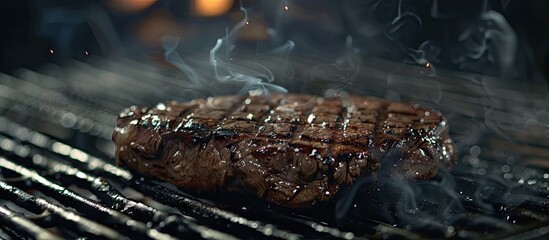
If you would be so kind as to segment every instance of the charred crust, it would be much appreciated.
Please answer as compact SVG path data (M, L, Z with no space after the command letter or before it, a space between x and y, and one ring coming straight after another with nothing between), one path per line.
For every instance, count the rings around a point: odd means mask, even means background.
M113 139L117 145L117 159L119 164L123 164L146 175L151 175L169 181L179 187L207 191L225 190L230 191L248 191L269 201L288 207L309 206L315 202L328 200L334 196L339 188L352 183L363 174L384 175L395 178L426 179L435 175L439 164L451 169L457 158L455 148L448 136L448 125L439 112L416 105L390 102L374 98L353 96L344 99L336 98L325 99L303 94L275 94L270 99L262 97L218 97L185 103L167 102L162 107L148 108L129 107L120 113Z
M231 138L237 136L238 134L235 130L231 129L216 129L213 134L215 137L222 138Z

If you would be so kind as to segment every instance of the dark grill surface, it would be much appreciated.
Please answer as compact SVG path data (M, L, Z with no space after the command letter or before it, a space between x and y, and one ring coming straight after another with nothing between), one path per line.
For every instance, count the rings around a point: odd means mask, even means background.
M380 179L376 181L367 177L362 178L331 208L322 209L329 218L305 211L297 213L275 207L263 208L261 204L217 206L207 199L201 199L114 165L113 146L110 140L117 111L131 105L150 105L180 96L178 100L185 100L185 82L148 65L126 59L89 61L89 63L75 62L63 67L50 65L36 71L22 69L10 75L0 74L0 238L15 239L19 238L44 239L66 238L113 239L192 239L196 238L219 239L321 239L390 238L413 239L434 238L541 239L549 233L549 120L547 96L532 94L526 95L515 89L506 87L487 89L477 82L438 77L415 82L405 78L406 72L400 70L393 75L395 68L389 66L372 68L367 75L369 88L359 89L357 93L379 95L392 89L399 92L399 98L419 101L438 108L448 114L453 136L461 152L459 166L451 173L441 172L432 180L415 183L402 183ZM309 88L332 85L331 79L318 79Z

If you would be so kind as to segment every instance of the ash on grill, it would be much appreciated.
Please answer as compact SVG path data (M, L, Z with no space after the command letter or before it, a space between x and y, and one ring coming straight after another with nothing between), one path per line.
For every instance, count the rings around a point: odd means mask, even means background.
M520 141L503 141L500 137L487 131L480 142L475 141L473 146L461 144L463 160L454 173L440 172L434 179L415 183L407 183L381 179L375 181L367 176L360 179L340 199L334 209L323 209L335 218L294 212L274 207L266 209L252 205L221 207L208 200L199 199L168 186L113 165L111 135L117 110L130 105L146 105L167 100L159 98L182 88L183 82L173 81L162 75L148 75L135 79L118 75L117 81L100 80L114 69L131 64L134 69L148 69L140 63L122 59L117 61L102 59L100 66L75 61L72 67L62 68L50 66L41 73L23 69L13 76L0 74L0 223L0 237L48 239L82 237L108 239L142 238L146 239L199 238L213 239L258 238L306 239L399 238L411 239L434 238L498 238L535 239L549 234L549 175L545 166L535 163L547 161L548 139L534 137L527 132L515 135ZM465 113L476 110L459 89L453 88L455 92L441 101L443 109L455 108L451 121L458 138L468 136L472 126ZM70 86L59 80L60 76L70 79ZM97 80L85 74L93 70ZM528 139L539 140L536 145L529 144ZM453 80L437 79L445 84ZM156 89L164 94L156 94L151 89ZM499 109L502 113L515 110ZM527 160L531 165L520 164Z

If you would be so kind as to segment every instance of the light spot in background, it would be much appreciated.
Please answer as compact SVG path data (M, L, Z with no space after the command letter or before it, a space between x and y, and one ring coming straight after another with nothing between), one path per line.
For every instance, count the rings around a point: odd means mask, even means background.
M175 18L168 12L164 10L158 10L149 15L139 22L135 30L135 34L139 40L139 41L152 47L157 47L162 46L161 40L162 36L168 35L175 36L180 36L182 27L178 24Z
M123 12L131 12L133 13L142 11L149 7L156 2L158 1L156 0L107 0L106 5L112 10Z
M52 56L55 52L54 49L49 49L49 52Z
M238 40L247 41L266 41L270 39L270 35L267 31L268 27L268 22L264 18L264 17L258 14L253 14L248 17L245 23L246 26L240 30L238 34L237 33ZM235 18L236 16L241 17L235 14L231 17Z
M197 16L210 17L222 15L228 12L233 5L234 0L193 0L192 3L192 8L193 14Z
M86 49L84 52L84 55L88 56L89 54L89 53Z
M475 145L470 148L470 152L471 156L472 156L476 157L480 155L481 151L481 148L477 145Z

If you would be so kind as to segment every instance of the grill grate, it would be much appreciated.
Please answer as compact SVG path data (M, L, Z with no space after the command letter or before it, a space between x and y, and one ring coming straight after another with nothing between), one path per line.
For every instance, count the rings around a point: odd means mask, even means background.
M201 227L177 215L171 215L126 198L103 178L92 175L59 160L42 155L40 151L54 153L85 170L99 175L120 180L125 184L134 188L162 203L172 206L187 215L200 220L208 225L226 228L226 232L239 231L245 231L249 237L263 237L270 236L296 240L300 235L282 230L263 222L249 219L213 206L208 205L160 185L151 182L141 177L136 178L129 172L97 158L91 157L82 151L51 139L42 135L41 139L47 139L47 147L42 150L35 145L20 144L2 134L0 138L2 153L14 159L17 163L4 158L0 158L0 164L3 168L16 173L31 182L31 186L49 194L72 207L96 214L101 218L114 217L111 221L115 224L122 224L129 219L105 209L101 205L90 200L83 199L77 194L47 179L29 168L43 171L47 176L60 182L66 186L73 184L89 190L105 204L118 211L127 214L135 220L147 222L153 227L158 227L178 236L188 233L192 230L198 233L205 232L209 235L216 235L216 238L226 239L230 237L209 229ZM340 238L352 238L352 234L343 232L314 221L285 216L286 222L311 228L302 230L318 237L324 235ZM36 133L14 123L10 122L0 132L7 135L3 130L8 129L27 132L29 136L36 137ZM18 137L18 141L27 142L32 139ZM22 195L13 198L24 199Z
M101 59L100 64L76 62L71 67L61 68L49 65L42 73L29 70L20 70L16 77L0 74L0 181L0 238L46 239L78 237L108 239L140 238L153 239L191 238L222 239L323 239L386 238L397 237L406 239L435 238L507 238L536 239L549 233L549 175L547 171L547 153L549 146L547 138L525 131L513 136L523 142L507 142L492 134L484 134L483 141L474 141L475 146L459 146L466 150L461 165L452 174L442 173L432 180L407 186L404 188L422 196L412 196L411 205L400 199L408 199L396 183L362 179L337 203L336 221L304 216L275 208L264 209L256 207L220 207L114 165L112 161L113 145L109 142L117 110L135 104L150 105L164 100L163 95L177 96L185 83L171 79L157 70L133 61ZM480 111L474 101L480 97L466 95L467 89L448 87L443 99L437 99L442 109L453 107L456 113L451 122L459 137L471 135L470 114ZM516 98L516 93L511 92L506 99L496 100L515 102L505 107L490 109L495 112L523 111L525 102L546 106L542 99L535 103L529 98ZM151 74L141 76L135 73L127 74L135 80L113 70L129 66ZM435 88L444 88L450 80L436 79ZM428 102L434 96L420 93L417 100ZM536 159L528 165L516 164L519 159ZM415 85L407 83L408 87L427 88L432 85L423 83ZM378 84L381 90L395 86ZM377 68L375 75L383 75L384 71ZM537 146L526 142L532 139L536 140Z

